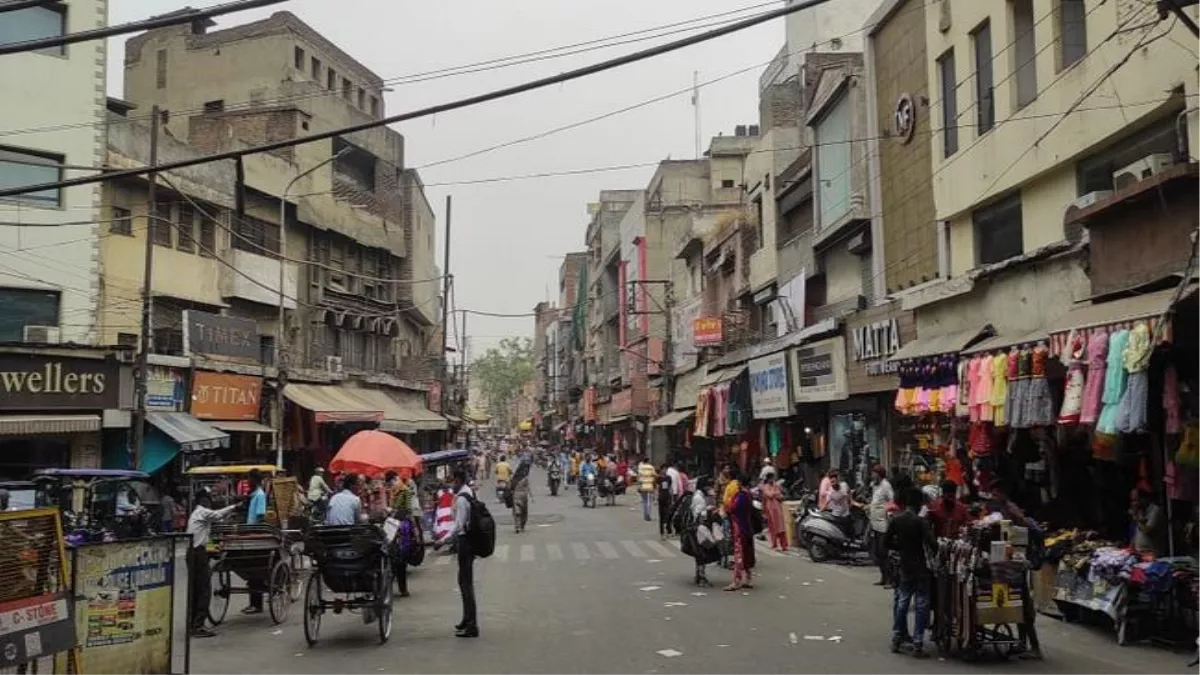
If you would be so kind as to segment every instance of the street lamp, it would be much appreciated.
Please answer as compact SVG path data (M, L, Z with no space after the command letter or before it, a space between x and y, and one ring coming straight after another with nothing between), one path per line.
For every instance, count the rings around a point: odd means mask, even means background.
M275 343L278 356L276 365L279 387L275 401L275 417L279 427L275 433L276 463L277 469L282 469L283 457L282 435L283 431L283 391L286 384L286 376L284 364L285 281L286 277L287 245L287 198L290 191L298 181L349 152L350 148L346 147L335 154L293 177L286 186L281 197L279 209L279 225L280 229L279 244L278 312Z

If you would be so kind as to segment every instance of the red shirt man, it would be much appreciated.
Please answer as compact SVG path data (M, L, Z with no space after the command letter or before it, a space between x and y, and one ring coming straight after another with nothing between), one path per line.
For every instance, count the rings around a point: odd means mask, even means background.
M950 538L957 537L960 530L969 522L970 518L966 506L956 499L957 485L950 481L945 481L941 486L941 496L933 501L927 512L936 536Z

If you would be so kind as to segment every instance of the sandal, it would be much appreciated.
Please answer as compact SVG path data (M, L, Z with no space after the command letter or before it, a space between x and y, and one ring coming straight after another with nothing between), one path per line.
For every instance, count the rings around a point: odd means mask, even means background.
M737 585L731 584L731 585L724 587L722 591L731 592L735 592L742 589L742 585Z

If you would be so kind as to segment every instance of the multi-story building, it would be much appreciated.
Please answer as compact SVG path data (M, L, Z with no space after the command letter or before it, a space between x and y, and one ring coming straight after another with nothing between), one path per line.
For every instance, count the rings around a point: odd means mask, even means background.
M0 319L0 341L60 342L94 344L98 341L96 322L99 303L98 249L102 238L101 187L94 184L0 198ZM0 109L0 186L11 187L52 182L81 174L68 167L92 167L104 164L105 91L107 46L103 39L5 56L0 82L6 103ZM56 37L107 26L107 0L80 0L67 3L53 3L6 12L0 22L0 45ZM137 302L136 293L125 300Z
M611 399L611 381L620 377L620 233L620 224L627 212L642 195L642 190L602 190L598 201L589 205L590 220L585 236L585 244L588 250L587 301L587 341L584 352L586 386L581 417L587 422L596 422L598 405L607 406Z
M434 409L441 403L444 357L440 349L440 284L434 263L435 220L418 174L404 165L404 137L387 127L247 156L231 188L237 196L224 223L216 218L216 228L228 236L229 248L214 255L222 268L209 291L221 313L253 318L264 336L282 335L282 344L274 346L291 381L286 390L289 446L335 446L362 423L409 436L421 448L440 445L428 432L446 430L446 419L427 411L427 389L434 389ZM164 133L206 153L305 136L383 117L383 80L289 12L279 12L263 20L213 31L211 21L153 30L128 40L125 50L125 97L143 113L157 106ZM194 248L182 229L194 213L160 202L161 216L176 227L155 229L164 249ZM277 325L281 302L286 323ZM279 281L282 264L285 282L281 292Z

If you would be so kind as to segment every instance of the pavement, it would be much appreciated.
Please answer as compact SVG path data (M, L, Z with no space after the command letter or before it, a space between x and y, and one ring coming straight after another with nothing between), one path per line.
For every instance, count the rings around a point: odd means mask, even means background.
M475 564L481 638L461 639L452 634L461 612L453 558L434 554L409 574L411 597L395 600L395 623L390 641L380 646L375 625L364 625L358 615L324 615L320 642L310 649L304 641L300 604L293 605L288 622L273 627L267 617L238 615L243 599L235 598L218 637L192 641L192 671L200 673L496 673L945 673L969 671L1015 673L1184 673L1193 655L1149 646L1117 646L1111 632L1041 617L1037 624L1046 659L1042 661L986 661L972 665L952 657L921 660L889 653L891 594L871 584L877 577L874 568L811 563L806 554L773 552L761 541L753 591L722 592L730 573L710 566L711 589L692 586L693 561L679 553L677 540L660 541L657 522L643 522L637 494L619 496L617 506L584 509L573 490L550 498L537 474L528 531L514 534L508 513L496 502L492 485L481 490L499 524L496 554Z

